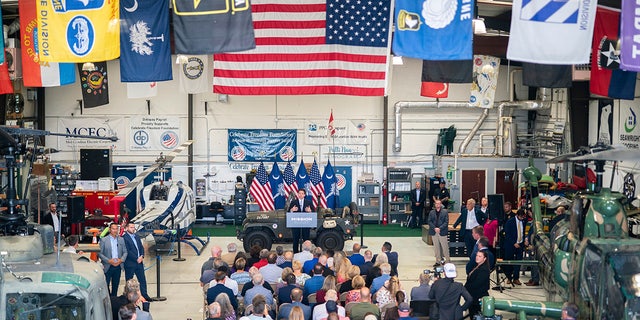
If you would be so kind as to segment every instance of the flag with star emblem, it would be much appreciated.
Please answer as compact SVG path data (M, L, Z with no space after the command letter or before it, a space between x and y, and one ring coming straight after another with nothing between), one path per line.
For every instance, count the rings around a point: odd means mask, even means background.
M334 213L337 206L338 199L339 193L337 186L337 179L333 167L329 160L325 167L324 172L322 178L322 183L324 187L325 194L327 206L327 208L334 209Z
M622 0L620 32L621 43L620 64L621 69L629 71L640 71L640 55L638 51L638 43L640 40L633 40L638 38L640 33L638 23L638 16L640 12L640 2L633 0Z
M283 209L285 206L285 201L287 197L287 194L284 188L284 180L276 161L275 163L274 161L272 169L269 176L269 182L271 187L274 204L275 209Z
M625 71L620 69L620 57L615 54L615 48L618 37L618 30L620 18L620 12L604 8L599 6L597 9L595 26L593 36L591 66L590 93L613 98L633 100L635 91L636 79L636 72Z
M257 203L262 211L267 211L274 210L274 200L272 194L271 188L264 164L261 162L255 177L252 182L249 189L250 194Z
M284 181L284 187L288 196L292 194L291 193L295 194L298 190L298 186L295 177L293 169L290 162L288 162L286 167L285 168L283 177Z
M245 52L214 54L214 93L239 95L282 95L337 94L360 96L382 96L386 93L389 52L388 42L391 20L391 0L251 0L257 48Z
M395 30L392 49L395 56L396 55L426 60L463 60L472 59L473 53L472 42L473 38L472 21L474 16L474 4L466 0L457 0L439 1L437 5L428 5L427 1L405 0L395 0Z
M327 201L324 186L322 182L322 177L320 174L319 168L315 159L309 175L310 176L311 188L313 196L312 197L312 202L315 208L327 208Z
M593 32L596 9L596 3L592 1L574 0L514 0L512 5L511 24L507 52L507 58L511 60L543 64L579 64L588 63L590 53L589 46Z
M107 63L103 61L104 62L94 62L95 70L89 71L82 70L83 64L81 63L77 64L80 76L80 82L83 98L83 106L86 108L91 108L109 104L109 102L107 68Z

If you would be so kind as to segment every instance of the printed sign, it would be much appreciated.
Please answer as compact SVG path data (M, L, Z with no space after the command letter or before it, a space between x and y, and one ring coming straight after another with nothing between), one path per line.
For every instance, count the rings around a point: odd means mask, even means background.
M235 162L257 162L261 161L270 162L276 161L281 162L296 162L297 144L297 130L281 129L266 130L260 129L228 129L228 161Z
M130 135L129 150L148 150L165 151L172 150L180 144L181 131L179 126L180 120L175 117L149 116L143 116L139 117L132 117L130 123Z
M317 214L314 212L309 213L305 212L286 212L286 228L317 228Z
M82 135L98 137L119 137L118 141L105 140L85 138L58 137L58 148L63 151L70 150L74 150L78 148L109 148L113 150L125 150L125 142L123 138L126 130L122 119L86 118L59 118L57 132L65 134Z
M336 133L332 136L330 135L328 129L328 122L325 120L319 120L317 121L307 121L305 124L305 141L307 144L318 145L359 144L368 144L368 140L370 132L365 122L361 122L343 121L335 120L333 128Z

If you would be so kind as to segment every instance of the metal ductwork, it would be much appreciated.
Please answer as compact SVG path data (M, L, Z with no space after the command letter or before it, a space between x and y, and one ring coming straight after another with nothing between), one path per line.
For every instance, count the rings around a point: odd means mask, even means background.
M399 101L394 104L395 116L394 152L400 152L402 145L402 113L407 111L418 112L429 110L427 108L456 107L463 107L468 108L472 107L470 103L466 102L441 102L437 101L425 102L419 102Z
M484 121L488 116L489 112L489 108L485 108L480 116L470 131L469 134L465 137L458 150L458 154L463 154L471 141L484 122Z

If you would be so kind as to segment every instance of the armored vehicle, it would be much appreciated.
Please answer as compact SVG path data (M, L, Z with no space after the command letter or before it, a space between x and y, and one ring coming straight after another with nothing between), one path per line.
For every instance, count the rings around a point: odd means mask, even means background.
M254 244L266 249L271 250L273 243L293 243L292 229L286 227L286 210L277 210L275 211L261 211L248 213L242 224L242 228L237 231L237 238L243 242L244 249L248 252ZM356 234L356 227L352 218L348 217L343 218L335 215L329 210L323 209L318 213L318 220L317 227L310 230L310 238L316 245L326 250L330 249L338 251L343 249L345 240L352 239Z

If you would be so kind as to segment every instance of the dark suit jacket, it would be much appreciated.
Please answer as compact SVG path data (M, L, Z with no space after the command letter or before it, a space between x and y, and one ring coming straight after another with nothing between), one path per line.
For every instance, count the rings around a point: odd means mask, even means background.
M411 191L410 198L412 209L412 210L417 208L420 211L424 209L424 207L426 199L427 194L425 189L420 189L420 194L419 198L420 199L416 198L416 193L417 189L414 189ZM416 206L416 202L418 202L421 204L418 206ZM423 212L418 212L419 215Z
M504 247L505 253L508 257L510 253L514 252L515 248L514 245L516 244L518 237L517 227L516 223L517 217L512 217L506 222L504 228L505 236ZM524 230L526 225L523 221L522 232L522 241L519 246L524 247L524 241L525 237Z
M238 303L237 299L232 290L221 283L217 283L216 285L209 288L206 295L207 297L207 303L209 304L213 303L218 295L222 293L226 293L229 297L231 303L235 311L238 307Z
M449 278L442 278L434 282L429 293L429 298L437 301L439 309L440 320L457 320L462 319L463 315L462 312L470 307L473 298L461 283L455 282ZM463 297L465 301L464 305L460 306L460 297Z
M464 286L471 295L475 301L485 296L489 296L488 292L490 284L490 271L489 266L487 261L467 276L467 280Z
M300 208L299 201L296 197L296 199L290 203L288 210L290 212L305 212L305 208L310 207L312 212L315 212L315 208L313 205L312 201L306 198L304 200L304 207L302 208ZM298 210L296 211L293 210L294 205L298 207Z
M433 236L435 233L435 229L436 227L440 228L439 236L447 236L448 232L448 228L449 218L448 212L446 209L442 208L438 217L437 216L435 208L430 212L427 220L429 227L429 234Z
M124 268L132 268L136 267L138 263L137 260L138 256L144 256L144 248L140 239L136 234L135 237L137 245L137 249L131 237L128 233L125 233L122 238L124 239L125 245L128 253L125 261L124 262Z
M466 206L461 209L461 213L457 220L455 222L453 226L454 228L458 226L457 225L461 224L460 235L462 237L464 237L466 233L466 224L468 212L468 210ZM476 208L474 208L475 217L480 226L484 225L486 218L482 212Z
M50 226L54 227L53 220L53 218L50 212L49 211L43 216L42 221L42 223L45 224L52 225ZM65 229L64 219L63 219L60 225L61 231L64 235ZM58 216L60 216L62 212L58 212Z
M279 289L277 294L278 298L278 303L279 305L283 303L291 303L292 301L290 296L293 289L297 288L299 287L294 284L292 285L287 285Z

